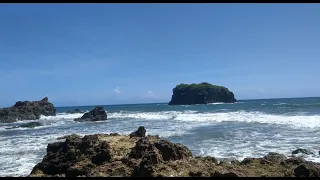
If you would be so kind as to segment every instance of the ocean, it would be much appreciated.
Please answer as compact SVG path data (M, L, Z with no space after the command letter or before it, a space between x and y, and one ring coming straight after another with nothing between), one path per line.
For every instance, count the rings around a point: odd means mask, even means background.
M84 114L68 114L67 111L77 108L86 111L92 110L95 106L75 107L57 107L57 116L41 117L41 121L45 126L30 129L26 128L10 129L5 128L25 123L21 121L8 124L0 124L0 176L22 176L29 175L33 167L40 162L46 153L47 144L57 141L57 137L74 133L82 135L100 133L110 133L129 134L140 126L145 126L148 135L158 135L173 142L185 144L192 151L194 155L213 156L219 160L232 159L241 160L246 157L262 157L269 152L277 152L290 156L292 151L298 148L304 148L313 151L312 155L304 156L307 160L320 162L320 98L292 98L288 99L245 100L232 104L219 103L204 105L193 105L171 106L163 104L108 105L104 107L108 114L108 120L99 122L74 122L74 118L80 117Z

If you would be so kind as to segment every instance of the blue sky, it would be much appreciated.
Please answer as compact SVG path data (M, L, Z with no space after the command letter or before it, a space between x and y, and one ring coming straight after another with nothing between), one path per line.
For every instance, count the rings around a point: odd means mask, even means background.
M237 99L320 96L319 76L320 54L320 4L0 4L0 106L9 106L18 100L35 100L47 96L56 106L110 104L156 102L169 102L175 84L207 81L214 84L226 86L235 93Z

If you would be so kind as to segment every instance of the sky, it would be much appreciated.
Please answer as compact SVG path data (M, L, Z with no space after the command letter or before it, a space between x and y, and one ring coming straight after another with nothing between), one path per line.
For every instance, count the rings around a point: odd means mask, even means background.
M320 4L179 4L50 4L28 4L0 4L0 107L10 106L19 100L37 100L47 96L55 106L69 106L168 102L172 94L172 90L177 84L206 82L227 87L234 92L236 99L284 98L291 97L309 97L320 96L319 72L320 60Z

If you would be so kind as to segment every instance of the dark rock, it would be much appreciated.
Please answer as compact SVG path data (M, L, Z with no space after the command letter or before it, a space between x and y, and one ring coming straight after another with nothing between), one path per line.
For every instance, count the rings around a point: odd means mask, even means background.
M245 158L244 160L240 162L241 165L245 165L253 163L255 159L253 158Z
M226 171L216 171L210 176L215 177L242 177L245 176L241 173L233 171L232 170L228 171L224 170Z
M236 101L233 92L230 91L226 88L222 86L217 86L204 82L203 83L195 84L180 84L176 86L173 90L173 94L170 103L169 101L169 105L182 105L203 104L214 103L218 102L231 103L235 103Z
M143 139L139 139L136 143L136 145L132 148L130 153L129 156L131 158L137 159L142 158L142 157L148 148L150 149L151 144L147 138L141 138Z
M138 130L134 132L133 131L130 135L130 137L145 137L146 131L144 127L145 126L139 126Z
M98 121L107 120L107 115L103 107L102 106L98 106L96 107L92 110L90 112L86 113L80 118L75 119L75 121L81 122L88 121Z
M278 153L272 152L269 153L263 158L268 161L263 161L266 163L270 162L279 163L285 161L287 159L286 156Z
M70 134L72 135L61 136L63 137L58 137L57 140L65 139L70 138L80 138L82 137L76 134Z
M38 163L33 169L31 173L35 173L39 170L48 175L65 174L68 176L72 176L81 175L89 169L86 169L96 165L104 164L102 163L106 162L110 162L111 158L110 152L110 148L109 144L105 141L99 141L98 136L94 135L88 135L81 138L75 136L71 136L66 139L65 142L58 142L47 145L47 155L43 158L42 162ZM85 161L86 163L84 167L80 167L80 169L74 169L73 165L78 162L85 160L86 158L90 161ZM87 164L92 164L90 166Z
M320 169L318 165L315 165L311 163L307 164L302 164L298 166L294 169L294 173L296 177L320 177Z
M215 157L207 156L203 157L199 156L196 156L195 159L201 159L202 160L211 162L217 164L218 162L216 158Z
M292 150L292 154L299 154L300 153L308 155L314 154L314 153L306 149L299 148L297 149L293 151Z
M56 115L56 111L52 103L48 102L48 98L47 97L39 101L19 101L14 104L14 106L7 108L0 108L0 123L6 123L15 122L21 120L35 120L40 118L40 115L49 116L54 116Z
M287 164L289 164L298 165L306 162L303 158L299 157L291 157L293 158L286 159L284 163Z
M110 133L110 136L120 136L120 134L116 133Z
M202 172L198 172L200 171L196 172L189 172L189 176L192 177L201 177L202 176Z
M161 140L155 143L154 144L154 145L160 152L161 153L164 160L164 161L177 160L192 157L192 153L187 147L183 145L178 143L178 144L171 143L170 141L165 140Z
M10 128L5 128L8 129L23 128L32 128L40 126L42 126L44 125L38 122L29 122L31 123L26 123L18 126L14 126Z

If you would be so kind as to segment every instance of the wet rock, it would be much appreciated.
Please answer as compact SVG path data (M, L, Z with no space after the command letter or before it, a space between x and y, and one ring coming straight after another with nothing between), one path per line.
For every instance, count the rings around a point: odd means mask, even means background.
M96 107L92 110L90 112L86 113L80 118L77 118L73 120L80 122L91 121L98 121L107 120L107 115L103 107L102 106L98 106Z
M130 137L145 137L146 131L144 127L145 126L139 126L138 130L134 132L133 131L130 135Z
M299 154L300 153L308 155L314 154L314 153L306 149L299 148L297 149L293 151L292 150L292 154Z
M48 102L48 98L46 97L39 101L19 101L17 102L12 106L8 108L0 108L0 123L8 123L15 122L21 120L35 120L39 119L41 115L48 116L54 116L56 115L56 111L52 103Z

